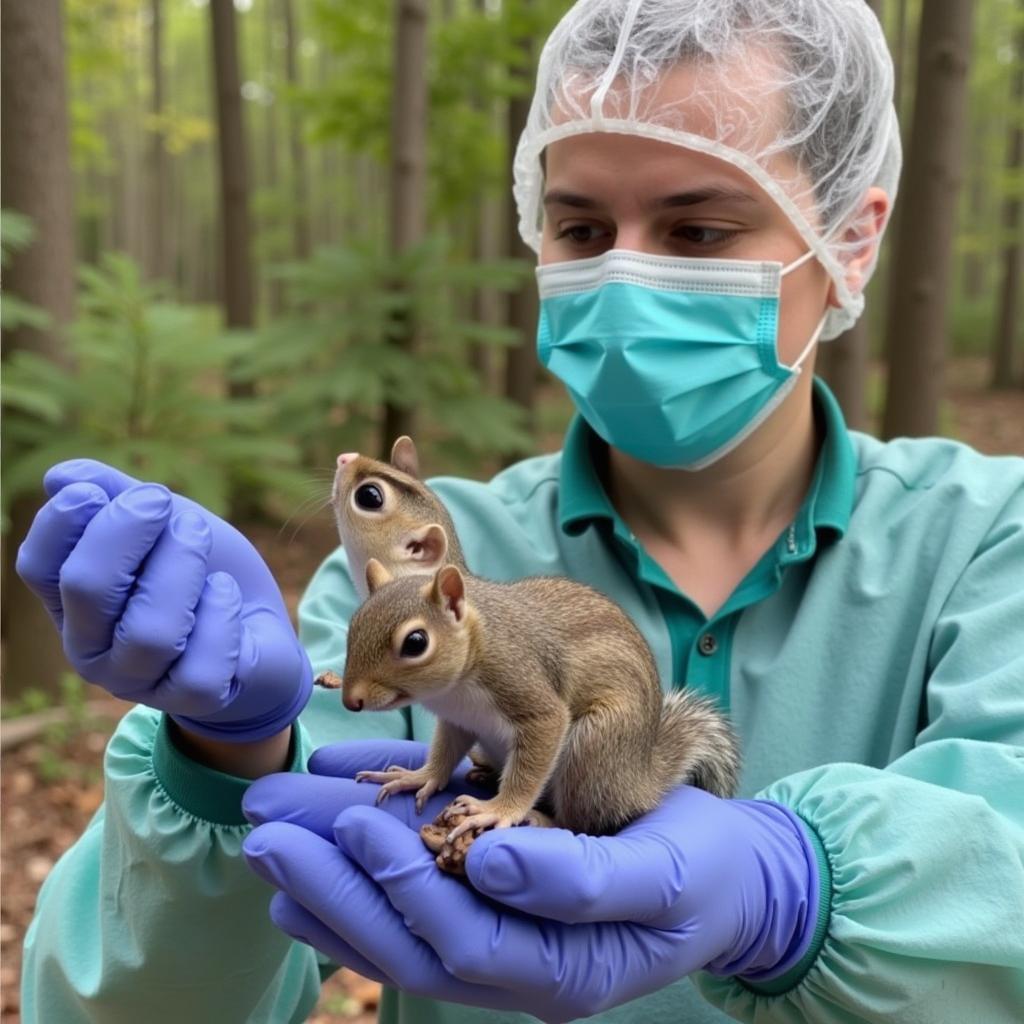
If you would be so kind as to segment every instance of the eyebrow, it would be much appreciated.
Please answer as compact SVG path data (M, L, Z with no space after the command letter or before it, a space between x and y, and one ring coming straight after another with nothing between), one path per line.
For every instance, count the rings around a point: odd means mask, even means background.
M661 208L669 208L698 205L712 200L727 201L755 202L754 197L740 190L711 186L701 189L669 195L656 200L652 205ZM544 195L543 205L563 205L584 209L597 209L601 204L595 200L583 195L562 190L551 190Z

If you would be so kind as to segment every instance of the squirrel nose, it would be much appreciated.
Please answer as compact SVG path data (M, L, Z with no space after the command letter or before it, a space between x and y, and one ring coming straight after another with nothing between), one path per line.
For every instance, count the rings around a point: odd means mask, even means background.
M350 462L358 457L358 452L348 452L346 453L342 453L337 456L337 465L338 469L342 469Z
M357 698L346 695L347 696L343 696L343 704L348 710L356 712L361 711L364 705L364 702L362 698Z

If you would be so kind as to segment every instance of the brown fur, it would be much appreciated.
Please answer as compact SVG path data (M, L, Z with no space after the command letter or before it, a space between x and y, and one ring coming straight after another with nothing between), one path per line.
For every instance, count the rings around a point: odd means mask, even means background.
M389 464L360 455L336 471L332 494L332 503L342 545L347 551L350 571L357 590L365 597L365 566L370 557L376 558L394 575L430 572L447 562L464 569L464 558L453 523L447 510L431 489L406 470L419 468L412 440L404 436L395 442ZM385 505L378 513L358 510L351 499L360 485L371 481L380 485L385 497Z
M427 575L410 573L409 564L376 566L371 555L366 568L368 597L351 619L344 682L346 703L370 710L421 702L440 719L427 764L416 772L366 773L385 784L385 794L411 788L440 789L475 741L480 741L485 761L500 769L500 787L495 799L479 805L505 823L522 821L539 802L559 826L593 834L611 833L656 806L671 787L686 781L724 797L735 792L739 752L731 729L712 701L685 691L662 694L654 660L642 634L618 605L588 586L560 577L533 577L504 584L469 575L462 563L446 565ZM439 499L421 483L413 500L399 502L400 528L379 527L389 538L427 522L452 524ZM398 656L403 638L414 625L430 635L430 649L414 660ZM373 518L359 517L354 526L379 525ZM383 547L372 538L363 543L366 550ZM461 552L452 532L449 552Z

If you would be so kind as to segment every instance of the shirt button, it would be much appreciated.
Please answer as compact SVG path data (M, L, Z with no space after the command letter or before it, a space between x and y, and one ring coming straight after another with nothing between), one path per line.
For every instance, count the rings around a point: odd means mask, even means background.
M718 643L714 636L709 633L705 633L700 638L698 644L698 649L701 654L705 656L710 656L716 653L718 648Z

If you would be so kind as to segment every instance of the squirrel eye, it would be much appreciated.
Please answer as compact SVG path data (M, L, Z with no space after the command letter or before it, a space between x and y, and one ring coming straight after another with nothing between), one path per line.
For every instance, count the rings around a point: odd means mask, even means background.
M426 632L422 630L414 630L407 635L403 641L400 652L400 656L412 658L422 655L427 649L429 641Z
M384 497L380 488L373 484L364 484L357 488L354 495L356 503L360 508L367 510L378 510L384 505Z

